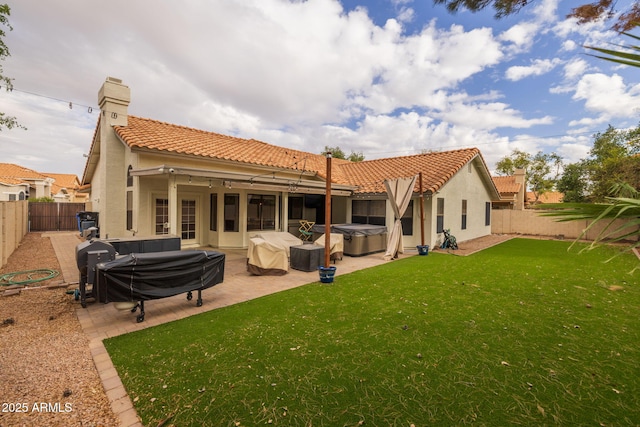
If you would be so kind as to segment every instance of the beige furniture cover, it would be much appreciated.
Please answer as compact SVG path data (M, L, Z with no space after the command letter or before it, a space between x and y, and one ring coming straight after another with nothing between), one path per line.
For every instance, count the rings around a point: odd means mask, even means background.
M289 268L290 246L300 245L304 243L301 240L289 233L285 232L259 232L249 239L247 269L251 274L258 275L283 275L287 273Z
M339 233L330 233L330 260L342 260L343 256L344 248L344 238L343 234ZM322 234L319 238L315 240L314 244L325 247L325 234Z

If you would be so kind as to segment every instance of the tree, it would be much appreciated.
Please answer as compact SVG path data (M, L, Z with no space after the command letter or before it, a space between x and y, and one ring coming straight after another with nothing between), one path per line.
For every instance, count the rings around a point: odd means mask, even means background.
M5 27L10 31L13 29L9 23L8 17L10 16L10 7L6 4L0 4L0 61L4 60L11 55L8 48L4 41L5 35L6 37ZM0 132L4 126L8 129L16 127L26 129L18 123L16 117L8 116L4 112L0 112ZM0 81L7 91L13 90L12 81L9 77L4 76L4 71L0 62Z
M563 202L568 203L580 203L586 201L586 195L587 187L586 174L587 174L584 162L570 164L565 166L563 172L556 185L556 189L564 194Z
M435 4L443 4L451 14L457 12L461 9L466 9L472 12L478 12L490 6L494 9L496 20L516 13L526 6L533 2L533 0L433 0ZM617 3L612 0L598 0L593 3L586 4L573 8L566 18L576 18L579 24L583 24L596 21L602 19L609 19L615 16ZM627 31L636 26L640 19L640 4L634 0L628 8L621 14L618 17L612 28L616 31L620 32Z
M555 186L562 162L561 158L555 153L546 154L541 151L532 156L528 153L515 149L510 156L506 156L499 161L496 166L496 172L508 175L512 175L516 169L524 169L527 184L535 197L535 202L537 202L540 196L546 192L551 191Z
M362 152L356 152L352 151L351 154L347 157L344 152L339 146L333 147L325 146L322 153L331 152L333 158L348 160L354 162L359 162L364 160L365 158Z
M584 161L586 177L590 185L589 191L591 201L602 202L608 197L617 196L613 190L617 185L625 183L637 189L640 188L640 157L638 157L638 142L640 131L640 127L629 131L622 131L609 126L605 132L594 135L594 144L589 153L590 157Z

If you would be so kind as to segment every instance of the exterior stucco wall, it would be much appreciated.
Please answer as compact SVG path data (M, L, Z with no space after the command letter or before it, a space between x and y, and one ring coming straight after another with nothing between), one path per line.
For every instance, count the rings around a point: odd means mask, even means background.
M425 244L433 247L442 243L444 238L442 233L437 233L437 198L444 198L444 229L450 229L452 235L460 242L491 234L491 226L485 225L485 215L486 203L491 203L491 192L482 176L477 169L482 166L481 161L477 158L460 169L437 193L430 196L425 196L424 206L425 218ZM404 247L414 247L421 243L420 230L420 197L413 197L413 235L403 237ZM462 200L467 200L467 218L466 229L462 230ZM393 223L392 212L386 226L390 227ZM389 204L387 209L391 209Z
M11 194L15 195L16 200L20 200L20 193L22 193L23 199L21 200L26 200L27 187L23 185L4 185L0 184L0 201L9 201Z

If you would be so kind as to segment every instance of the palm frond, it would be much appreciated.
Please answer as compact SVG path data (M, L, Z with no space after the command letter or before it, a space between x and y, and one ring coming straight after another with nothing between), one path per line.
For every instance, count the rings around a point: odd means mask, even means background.
M540 208L549 210L541 213L541 216L556 217L558 222L584 220L591 221L574 243L583 238L596 224L608 221L590 245L582 250L590 250L605 241L612 243L633 241L622 252L628 252L640 247L640 199L632 198L617 197L609 199L612 203L604 204L572 203L561 203L540 205Z
M600 59L617 63L636 67L640 67L640 46L634 45L613 45L625 50L604 49L606 48L587 46L584 47L586 48L608 56L590 55ZM640 37L624 32L622 34L626 36L640 41Z

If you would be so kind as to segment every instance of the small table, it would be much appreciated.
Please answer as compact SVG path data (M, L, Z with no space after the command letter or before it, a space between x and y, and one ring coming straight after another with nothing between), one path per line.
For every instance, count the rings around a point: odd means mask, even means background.
M324 264L324 248L325 247L313 244L302 244L304 245L290 246L290 260L291 268L308 272L317 270L319 266Z

